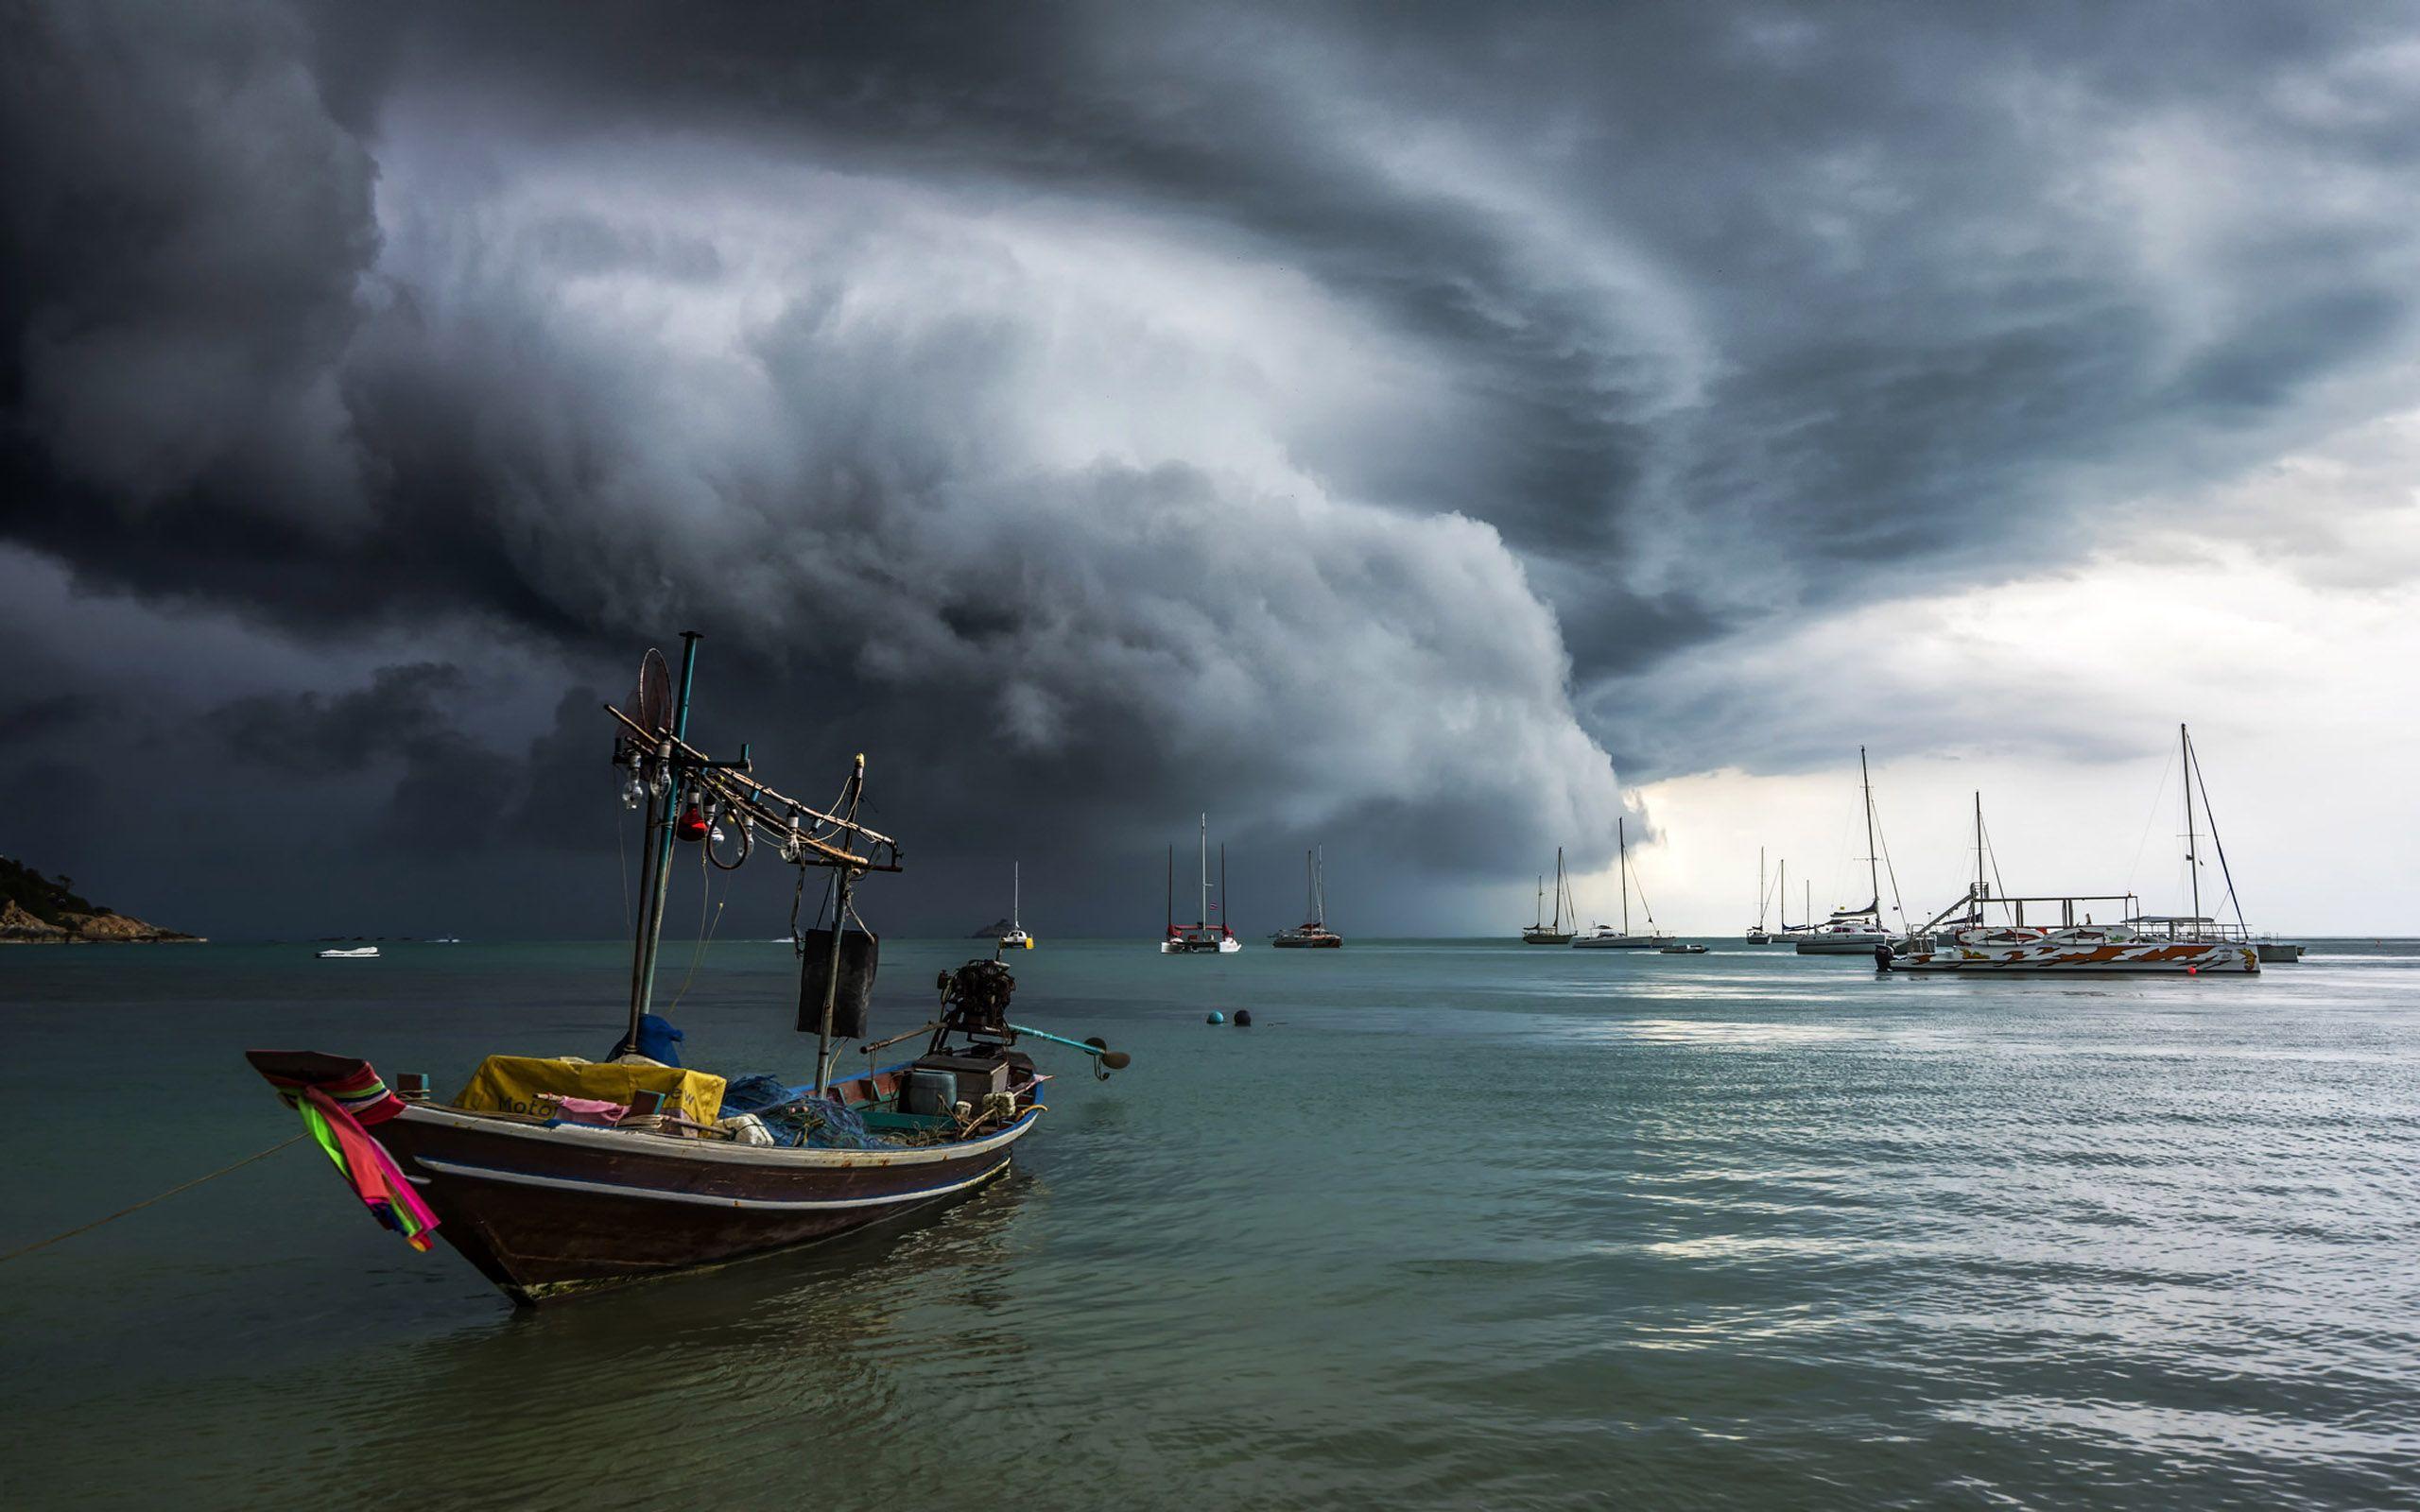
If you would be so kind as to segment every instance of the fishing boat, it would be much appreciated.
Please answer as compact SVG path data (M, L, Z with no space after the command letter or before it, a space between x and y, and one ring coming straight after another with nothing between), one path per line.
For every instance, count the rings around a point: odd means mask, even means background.
M1901 943L1875 947L1876 965L1883 972L1983 975L2136 975L2239 976L2256 974L2262 962L2256 946L2240 937L2229 938L2205 932L2210 920L2200 918L2197 873L2194 916L2156 917L2143 916L2135 894L2012 896L1996 885L1979 793L1974 807L1976 873L1964 894ZM2079 905L2117 905L2121 922L2097 925L2090 911L2078 919ZM2198 868L2192 820L2188 814L2187 860ZM2055 906L2056 923L2045 915Z
M375 945L358 947L323 949L316 953L316 958L324 960L338 959L370 959L380 958L380 951Z
M1662 946L1659 954L1671 954L1696 955L1708 954L1708 948L1703 944L1693 943L1676 943Z
M1542 876L1539 881L1536 921L1522 931L1521 942L1530 945L1568 945L1573 939L1573 932L1564 926L1564 920L1567 913L1576 923L1578 909L1573 905L1564 866L1564 851L1560 846L1557 852L1554 913L1550 923L1547 919Z
M1650 931L1643 936L1630 933L1629 898L1631 875L1627 859L1626 817L1617 817L1617 871L1621 884L1622 926L1618 931L1600 922L1570 941L1573 949L1616 949L1632 950L1659 949L1673 942L1673 936L1654 930L1651 909L1648 908L1642 885L1640 892L1642 908L1646 909Z
M422 1251L441 1237L517 1303L705 1267L828 1238L937 1203L999 1177L1045 1110L1044 1076L1019 1044L1029 1037L1083 1051L1102 1075L1130 1062L1097 1040L1080 1043L1010 1022L1014 981L996 954L941 973L932 1021L905 1034L864 1044L865 1072L836 1075L840 1042L864 1039L879 945L856 908L859 882L902 869L898 844L859 820L867 766L858 755L830 812L792 799L758 780L746 745L735 761L716 760L686 739L700 636L686 631L677 697L660 653L649 651L631 696L609 713L628 803L646 808L646 866L625 1031L606 1061L490 1055L453 1099L438 1100L424 1073L387 1080L366 1060L309 1051L254 1050L247 1057L302 1122L372 1214ZM679 1031L650 1009L675 851L687 845L726 871L766 849L801 869L796 896L804 903L811 872L825 876L822 916L802 929L794 902L792 939L802 968L794 1004L799 1031L817 1035L814 1077L797 1086L769 1074L726 1078L682 1066ZM922 1039L914 1058L877 1066L876 1052ZM719 827L732 854L709 837Z
M1194 924L1180 927L1173 918L1173 847L1168 853L1168 907L1167 930L1160 945L1162 954L1229 954L1239 952L1243 946L1227 922L1224 849L1221 845L1218 910L1222 918L1216 925L1208 920L1213 908L1209 896L1211 888L1207 865L1206 813L1201 818L1200 885L1200 916Z
M1324 917L1323 855L1315 848L1306 851L1306 919L1304 924L1279 932L1272 937L1272 946L1283 949L1334 949L1342 947L1343 939L1326 927Z
M1021 928L1021 865L1012 861L1012 910L1008 929L998 936L997 943L1002 950L1031 949L1034 943L1032 937Z
M1861 908L1837 909L1820 925L1811 919L1811 893L1808 922L1791 936L1798 954L1868 955L1877 948L1893 946L1899 938L1882 926L1879 903L1879 852L1873 795L1865 747L1858 747L1865 826L1868 838L1870 902Z

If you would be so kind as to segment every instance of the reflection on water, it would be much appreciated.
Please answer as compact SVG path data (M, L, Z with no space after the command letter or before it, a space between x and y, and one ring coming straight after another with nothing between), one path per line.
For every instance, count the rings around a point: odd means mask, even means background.
M281 1158L16 1264L0 1314L11 1348L0 1485L12 1503L283 1504L339 1485L359 1503L930 1503L972 1496L1039 1506L1840 1505L2342 1506L2407 1503L2420 1422L2420 1005L2400 988L2420 953L2345 948L2240 984L1900 983L1848 961L1735 948L1687 959L1360 941L1333 956L1161 957L1142 947L1060 945L1019 962L1021 1017L1131 1049L1135 1068L1104 1084L1067 1065L1012 1174L948 1206L821 1246L520 1314L448 1256L416 1257L366 1223L320 1163ZM1 962L25 1086L84 1085L98 1025L147 1051L115 1089L135 1114L79 1117L71 1138L26 1099L0 1100L0 1154L20 1173L0 1248L69 1225L282 1138L287 1118L239 1067L246 1042L320 1043L448 1077L488 1047L591 1053L622 966L612 949L452 947L336 981L269 952ZM729 1069L793 1064L779 953L717 949L682 1012L699 1057ZM919 986L961 945L886 942L892 982ZM917 1022L925 999L905 986L877 1004L877 1033ZM1241 1005L1255 1028L1208 1027L1205 1011Z

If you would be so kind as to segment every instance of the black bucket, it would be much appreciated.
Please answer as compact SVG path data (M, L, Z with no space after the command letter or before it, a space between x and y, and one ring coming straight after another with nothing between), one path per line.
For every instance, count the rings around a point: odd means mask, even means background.
M848 930L840 938L838 985L833 999L831 1034L838 1039L864 1039L868 1033L869 1012L878 967L878 937L862 930ZM804 934L797 1025L799 1033L819 1033L822 1026L826 984L830 977L834 931L819 929Z

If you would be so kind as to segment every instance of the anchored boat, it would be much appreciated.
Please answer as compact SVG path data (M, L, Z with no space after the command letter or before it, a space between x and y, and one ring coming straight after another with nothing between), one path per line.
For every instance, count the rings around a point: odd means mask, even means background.
M1655 931L1651 912L1640 888L1642 908L1646 910L1651 931L1645 935L1631 934L1628 903L1630 885L1630 868L1627 860L1626 817L1617 817L1617 871L1621 880L1622 926L1618 932L1600 922L1570 942L1575 949L1660 949L1674 942L1674 936Z
M1273 947L1288 949L1333 949L1341 947L1343 939L1326 927L1324 917L1323 855L1316 849L1306 851L1306 921L1302 925L1280 932L1271 937Z
M835 1076L837 1043L864 1037L879 943L860 919L852 894L864 877L901 870L899 846L856 818L865 789L865 758L858 756L831 812L792 799L755 779L749 754L719 762L685 739L699 636L689 632L676 702L661 654L649 652L631 697L610 713L629 802L646 808L649 858L634 946L627 1029L608 1061L491 1055L451 1102L436 1099L424 1074L400 1076L392 1090L366 1060L304 1051L251 1051L247 1057L301 1118L373 1214L422 1250L441 1237L517 1302L707 1266L837 1235L963 1193L1002 1174L1044 1110L1044 1076L1017 1044L1025 1036L1068 1045L1092 1057L1103 1074L1129 1062L1098 1040L1079 1043L1009 1022L1014 981L995 955L941 974L939 1012L923 1027L866 1046L866 1072ZM801 964L796 1026L818 1035L814 1078L795 1086L767 1074L727 1078L681 1066L678 1031L649 1010L675 849L695 844L716 868L736 869L757 850L760 833L786 863L826 874L824 919L791 935ZM876 1067L874 1053L920 1038L925 1046L914 1058Z
M1021 864L1012 862L1012 910L1008 929L1000 934L997 943L1002 950L1031 949L1034 943L1032 937L1021 927Z
M2080 975L2163 974L2240 976L2257 973L2262 958L2256 946L2239 936L2216 935L2200 914L2196 869L2193 917L2145 917L2135 894L2013 896L1997 888L1979 793L1974 803L1976 874L1964 895L1895 947L1878 944L1873 953L1880 971L1943 974ZM2078 920L2079 905L2118 905L2121 922L2097 925L2088 911ZM2192 868L2200 866L2189 811L2187 857ZM2056 922L2046 916L2055 907Z
M1564 926L1564 920L1567 912L1576 924L1577 909L1573 904L1564 867L1564 850L1560 846L1557 852L1555 902L1552 922L1547 921L1542 876L1539 883L1536 922L1522 931L1522 943L1532 945L1567 945L1573 940L1573 932Z
M1164 954L1233 954L1243 948L1227 921L1224 848L1222 843L1218 911L1222 920L1215 925L1208 920L1212 908L1207 867L1206 813L1201 818L1200 918L1193 925L1180 927L1173 919L1173 847L1168 853L1168 909L1167 929L1159 948Z
M1865 747L1859 748L1863 805L1869 854L1870 902L1861 908L1835 910L1821 925L1812 922L1810 906L1808 922L1791 936L1798 954L1866 954L1878 948L1890 948L1898 938L1882 926L1879 904L1879 845Z

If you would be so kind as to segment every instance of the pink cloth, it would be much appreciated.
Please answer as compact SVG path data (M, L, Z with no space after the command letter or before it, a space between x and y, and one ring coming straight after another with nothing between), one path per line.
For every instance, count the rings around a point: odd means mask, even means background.
M609 1125L616 1124L629 1113L629 1106L600 1100L563 1095L546 1094L548 1100L557 1106L559 1115L570 1122L601 1124Z

